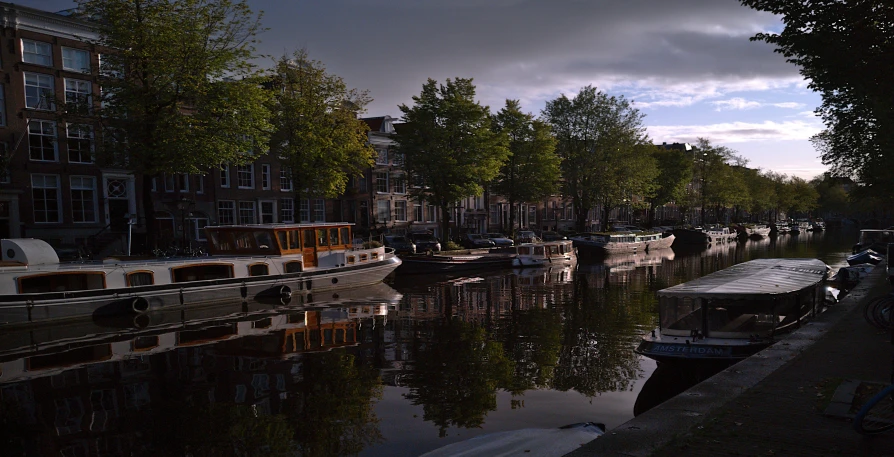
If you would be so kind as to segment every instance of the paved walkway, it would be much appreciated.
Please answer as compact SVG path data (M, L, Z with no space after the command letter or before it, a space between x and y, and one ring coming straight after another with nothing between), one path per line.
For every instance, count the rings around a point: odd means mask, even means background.
M859 435L846 417L826 414L836 391L847 398L847 388L836 389L849 380L888 383L892 372L891 332L878 331L864 321L861 306L868 299L891 290L884 277L884 268L877 268L842 301L782 342L718 374L571 453L570 457L601 456L841 456L894 456L894 431L871 437Z

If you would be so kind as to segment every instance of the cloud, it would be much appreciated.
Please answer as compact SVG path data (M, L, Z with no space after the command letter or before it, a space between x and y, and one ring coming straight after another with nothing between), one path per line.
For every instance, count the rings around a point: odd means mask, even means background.
M767 121L759 123L739 122L721 123L705 125L677 125L647 126L650 135L655 141L668 142L683 142L694 143L700 137L708 138L714 143L721 144L763 141L806 140L823 129L819 122L793 121Z
M734 98L732 99L715 101L710 103L717 107L717 111L726 110L742 110L758 108L764 105L759 102L746 100L742 98Z

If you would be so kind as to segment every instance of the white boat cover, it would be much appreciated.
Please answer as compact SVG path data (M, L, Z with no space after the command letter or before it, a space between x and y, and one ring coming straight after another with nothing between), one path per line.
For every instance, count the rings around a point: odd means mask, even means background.
M828 270L827 264L817 259L790 258L786 259L759 259L741 263L694 280L658 291L658 297L698 297L712 299L759 299L763 296L768 299L778 295L796 292L813 285L823 280Z
M563 456L577 449L583 445L602 435L604 431L598 424L588 423L581 423L560 428L546 429L525 429L487 434L447 445L424 454L420 457L434 457L461 456L466 457L479 456L483 457L512 456L522 456L555 457Z

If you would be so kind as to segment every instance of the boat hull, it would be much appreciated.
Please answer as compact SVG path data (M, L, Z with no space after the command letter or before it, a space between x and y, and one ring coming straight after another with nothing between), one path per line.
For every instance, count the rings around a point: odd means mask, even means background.
M407 255L401 257L401 266L399 270L399 274L431 274L461 272L485 269L492 269L509 268L513 266L514 255L490 254L468 255L426 255Z

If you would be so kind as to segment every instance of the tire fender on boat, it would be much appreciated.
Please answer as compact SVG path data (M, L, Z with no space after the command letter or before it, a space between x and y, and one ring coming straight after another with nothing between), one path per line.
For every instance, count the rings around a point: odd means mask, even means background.
M150 308L150 305L147 299L143 297L134 297L130 303L130 307L133 312L137 314L142 314L148 312Z

